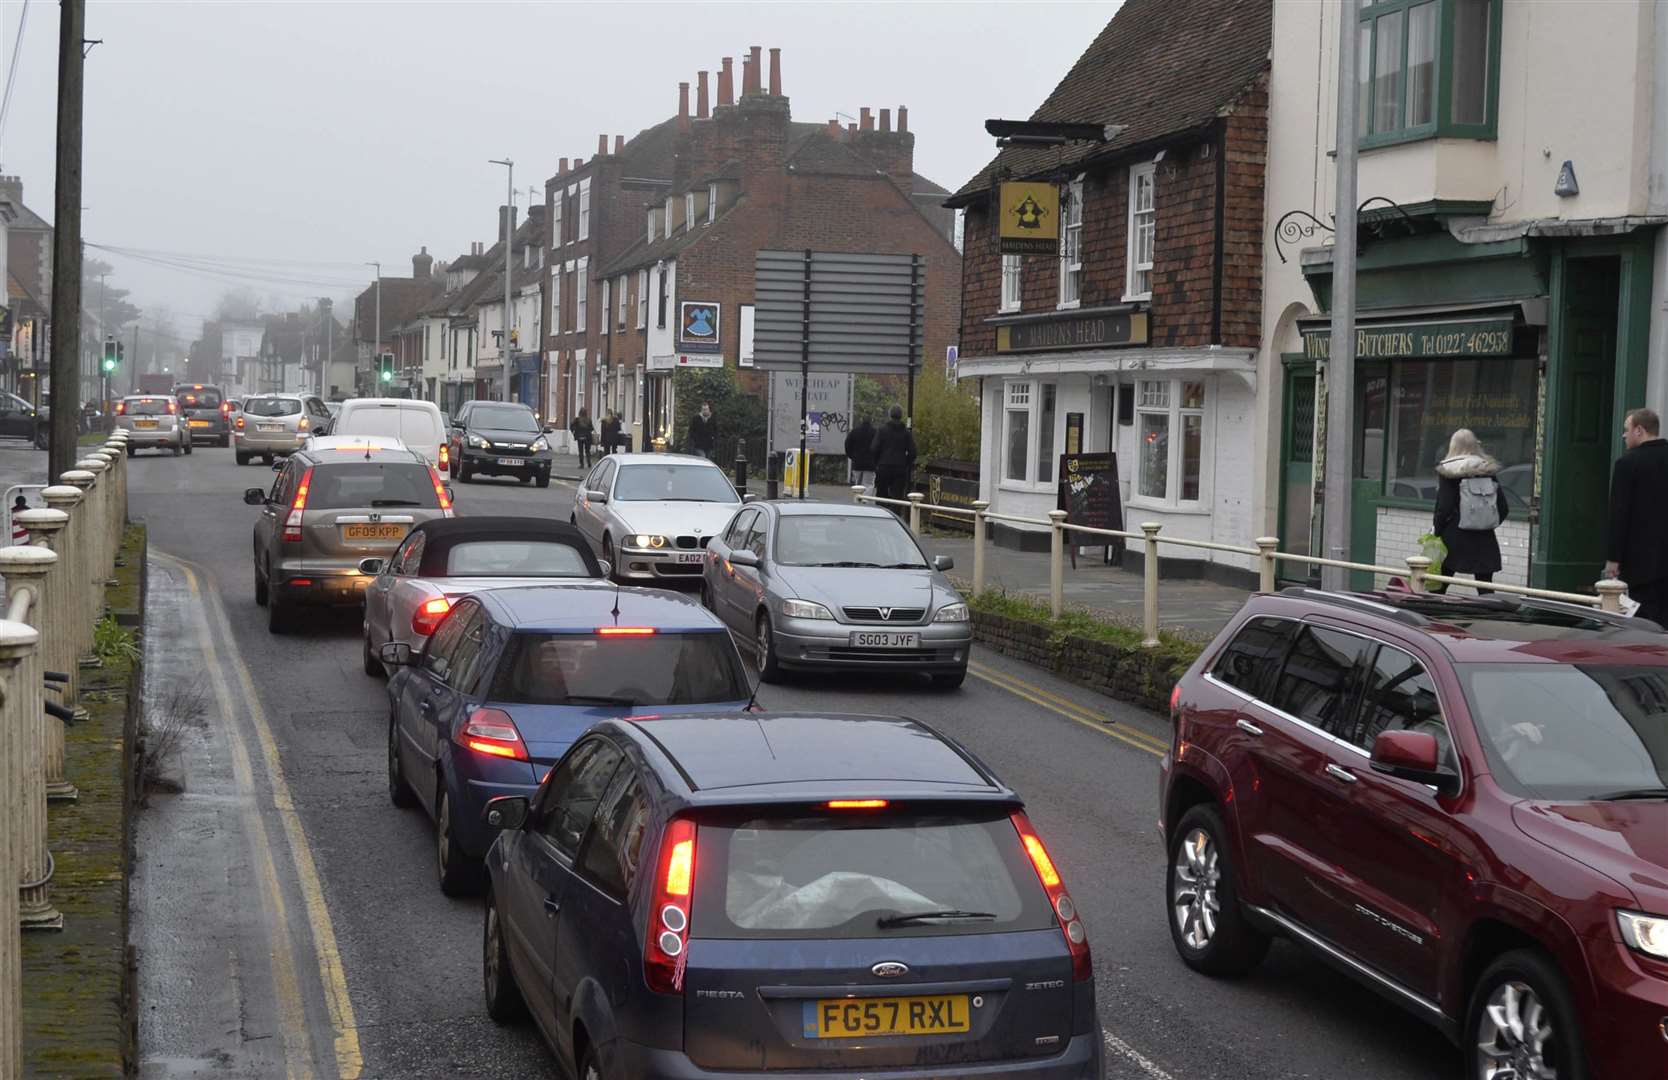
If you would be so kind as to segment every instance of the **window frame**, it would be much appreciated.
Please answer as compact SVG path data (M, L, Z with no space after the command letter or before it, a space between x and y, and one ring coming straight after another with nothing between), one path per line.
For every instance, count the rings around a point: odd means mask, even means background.
M1016 254L1005 254L1000 256L1000 273L999 312L1004 313L1018 312L1022 309L1023 299L1023 256Z
M1460 138L1490 141L1498 138L1499 80L1504 0L1489 0L1489 19L1487 29L1484 121L1476 124L1452 121L1455 53L1455 24L1460 0L1361 0L1357 10L1357 49L1365 45L1365 57L1358 61L1358 114L1361 126L1357 134L1358 147L1363 150L1439 138ZM1427 3L1437 4L1431 121L1412 127L1406 126L1408 50L1412 9ZM1401 12L1401 64L1402 78L1397 127L1377 134L1365 129L1370 127L1377 72L1378 19Z
M590 218L590 178L580 180L578 196L579 202L576 240L582 241L589 238Z
M583 336L588 334L588 295L589 275L588 258L581 258L576 261L575 272L575 332Z
M718 184L714 182L708 184L707 193L707 207L706 220L709 225L716 219L718 197Z
M621 273L616 280L616 290L617 326L622 331L627 328L627 313L629 297L629 274Z
M1153 270L1156 260L1156 162L1148 162L1130 167L1128 178L1128 195L1126 219L1126 282L1124 302L1150 301L1152 297ZM1153 244L1149 260L1144 263L1138 262L1139 237L1142 224L1140 215L1149 219L1145 225L1152 230ZM1138 210L1137 196L1142 178L1149 179L1153 205L1146 211ZM1144 271L1147 275L1146 289L1138 289L1137 275Z
M1061 406L1062 382L1056 379L1025 378L1002 380L999 430L1000 436L998 469L999 489L1026 492L1053 492L1057 486L1054 465L1062 444L1062 427L1065 413ZM1027 416L1026 459L1025 477L1020 479L1009 478L1007 454L1011 446L1011 413L1025 412ZM1049 479L1040 479L1040 454L1043 444L1041 427L1045 389L1052 385L1054 396L1054 419L1047 445L1051 449ZM1021 387L1025 388L1024 404L1015 401L1014 392Z
M563 233L564 223L563 213L565 200L565 191L557 188L552 197L552 249L559 249L565 242Z
M605 278L601 282L600 305L603 316L600 321L600 334L606 336L610 334L611 328L611 320L609 316L611 312L612 290L612 280Z
M1135 436L1138 444L1129 505L1186 512L1206 512L1211 502L1211 436L1215 397L1212 380L1199 373L1135 379ZM1141 474L1144 460L1139 448L1142 415L1164 415L1167 419L1166 494L1162 497L1142 495ZM1200 421L1199 486L1197 498L1184 500L1180 495L1183 476L1183 418L1196 415ZM1163 407L1142 405L1142 383L1164 383L1167 388L1167 402ZM1198 383L1202 391L1202 403L1196 407L1183 405L1183 388L1187 383Z
M1058 254L1059 277L1056 309L1061 310L1077 309L1081 306L1083 286L1083 255L1082 248L1084 179L1080 176L1065 185L1062 194L1062 216ZM1076 241L1075 262L1071 261L1072 239ZM1072 284L1072 297L1067 298L1067 282Z
M638 273L638 296L635 329L642 330L647 327L649 298L648 297L648 285L650 272L649 268L641 268Z
M684 208L685 214L684 226L686 231L693 231L696 226L696 193L691 190L685 193Z

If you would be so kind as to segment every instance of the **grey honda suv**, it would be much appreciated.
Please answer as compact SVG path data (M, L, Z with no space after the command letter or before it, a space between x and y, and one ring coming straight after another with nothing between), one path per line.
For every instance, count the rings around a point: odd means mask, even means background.
M402 448L365 443L300 449L284 462L270 491L249 487L243 501L262 510L252 532L256 604L268 607L270 631L287 632L299 607L358 607L375 571L366 569L387 559L417 523L453 515L449 490L433 467L418 455Z

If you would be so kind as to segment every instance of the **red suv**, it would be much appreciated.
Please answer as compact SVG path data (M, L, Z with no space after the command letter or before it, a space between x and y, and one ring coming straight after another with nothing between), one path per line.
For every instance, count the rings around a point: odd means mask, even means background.
M1253 597L1183 678L1171 700L1175 734L1161 771L1161 814L1169 861L1166 900L1174 945L1188 966L1213 976L1243 973L1260 962L1273 935L1285 936L1441 1028L1463 1048L1467 1080L1568 1080L1662 1076L1668 1059L1668 638L1654 624L1558 604L1502 598L1450 598L1406 593L1340 594L1300 589Z

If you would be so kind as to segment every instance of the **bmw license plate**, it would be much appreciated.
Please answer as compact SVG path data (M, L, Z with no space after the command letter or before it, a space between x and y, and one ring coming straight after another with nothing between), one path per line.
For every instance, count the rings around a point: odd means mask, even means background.
M704 553L696 551L694 552L676 552L673 556L673 561L680 564L698 564L702 562L704 558Z
M970 1028L969 1000L967 994L913 997L824 999L806 1002L803 1007L803 1033L806 1038L855 1038L894 1035L934 1035L969 1032Z
M875 631L853 631L850 636L851 647L911 649L920 647L920 634L911 632Z

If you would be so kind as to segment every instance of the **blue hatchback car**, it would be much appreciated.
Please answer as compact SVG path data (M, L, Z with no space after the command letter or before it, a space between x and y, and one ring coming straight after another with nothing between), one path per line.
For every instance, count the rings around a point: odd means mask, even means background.
M964 748L925 725L900 717L745 714L640 718L602 722L575 745L532 798L506 797L489 802L485 818L502 831L490 852L482 957L487 1011L500 1024L533 1017L568 1073L583 1080L731 1077L765 1070L799 1078L1100 1078L1102 1043L1086 932L1058 871L1015 794Z
M435 821L438 881L448 896L473 892L481 882L481 860L497 831L483 822L481 808L494 796L533 794L550 769L582 733L602 719L646 713L711 709L731 713L748 708L752 690L730 636L716 618L687 597L663 591L580 582L482 591L461 599L416 654L405 643L385 643L380 656L395 671L389 682L388 779L390 798L397 807L421 804Z

